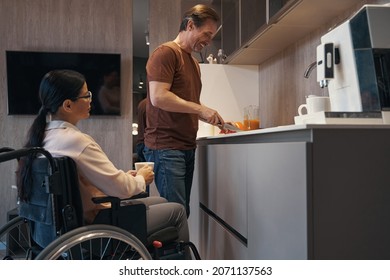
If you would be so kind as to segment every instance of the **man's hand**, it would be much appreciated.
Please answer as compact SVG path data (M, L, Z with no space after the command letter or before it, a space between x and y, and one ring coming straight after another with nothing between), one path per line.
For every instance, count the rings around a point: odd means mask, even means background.
M200 120L213 125L218 126L222 126L224 125L224 121L223 119L216 110L209 108L203 105L201 105L201 110L199 116L199 118Z

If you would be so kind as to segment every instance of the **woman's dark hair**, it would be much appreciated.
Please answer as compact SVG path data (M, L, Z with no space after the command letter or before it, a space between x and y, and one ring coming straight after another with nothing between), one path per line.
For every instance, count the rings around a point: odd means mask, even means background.
M81 74L75 71L69 70L53 70L44 75L41 81L39 89L39 97L42 105L27 134L27 140L24 147L28 148L35 147L42 147L45 134L46 124L46 118L48 114L55 114L66 99L74 99L78 97L85 82L85 77ZM29 191L27 188L30 177L30 172L32 161L36 155L31 155L20 159L19 164L17 179L19 198L24 202L28 197Z
M201 27L205 22L206 20L210 19L217 23L219 22L220 18L216 11L213 9L207 6L202 4L198 4L193 7L187 11L185 13L182 21L180 27L179 32L182 31L186 30L188 22L191 19L194 23L197 28Z

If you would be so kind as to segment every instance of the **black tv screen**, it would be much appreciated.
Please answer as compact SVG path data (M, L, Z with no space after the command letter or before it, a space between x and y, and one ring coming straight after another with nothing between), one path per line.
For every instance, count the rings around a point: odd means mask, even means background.
M93 93L91 115L120 115L120 63L121 59L120 54L96 53L45 52L17 51L6 51L7 82L8 88L8 115L33 115L37 114L41 105L39 98L39 87L42 77L48 72L55 69L68 69L77 71L81 73L85 76L89 90ZM106 98L102 97L106 94Z

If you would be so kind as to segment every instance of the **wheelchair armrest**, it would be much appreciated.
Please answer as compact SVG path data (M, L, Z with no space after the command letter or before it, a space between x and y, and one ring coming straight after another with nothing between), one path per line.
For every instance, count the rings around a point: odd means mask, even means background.
M149 196L149 193L145 192L140 192L140 193L133 196L129 198L125 199L126 200L134 199L145 198Z
M117 197L107 196L104 196L100 197L93 197L92 200L95 204L100 204L109 202L113 204L121 202L119 201L121 200Z
M94 197L93 196L92 201L96 204L100 204L110 202L113 206L113 204L117 204L119 205L121 201L125 200L126 201L134 199L144 198L149 196L150 195L146 192L142 192L140 193L135 195L129 198L123 199L122 200L117 197L110 196Z

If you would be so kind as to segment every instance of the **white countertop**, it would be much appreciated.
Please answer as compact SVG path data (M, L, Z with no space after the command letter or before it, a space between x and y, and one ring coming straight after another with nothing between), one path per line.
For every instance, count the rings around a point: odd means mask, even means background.
M206 136L198 137L197 140L206 139L213 139L231 137L237 137L245 135L254 135L281 132L309 129L319 129L323 128L330 129L328 128L337 129L349 129L353 128L376 129L380 128L381 129L390 129L390 124L374 124L376 125L370 124L371 125L363 124L352 124L354 125L348 124L349 125L343 124L298 124L296 125L291 125L279 126L270 128L266 128L248 131L244 131L226 134L219 134L211 136Z

